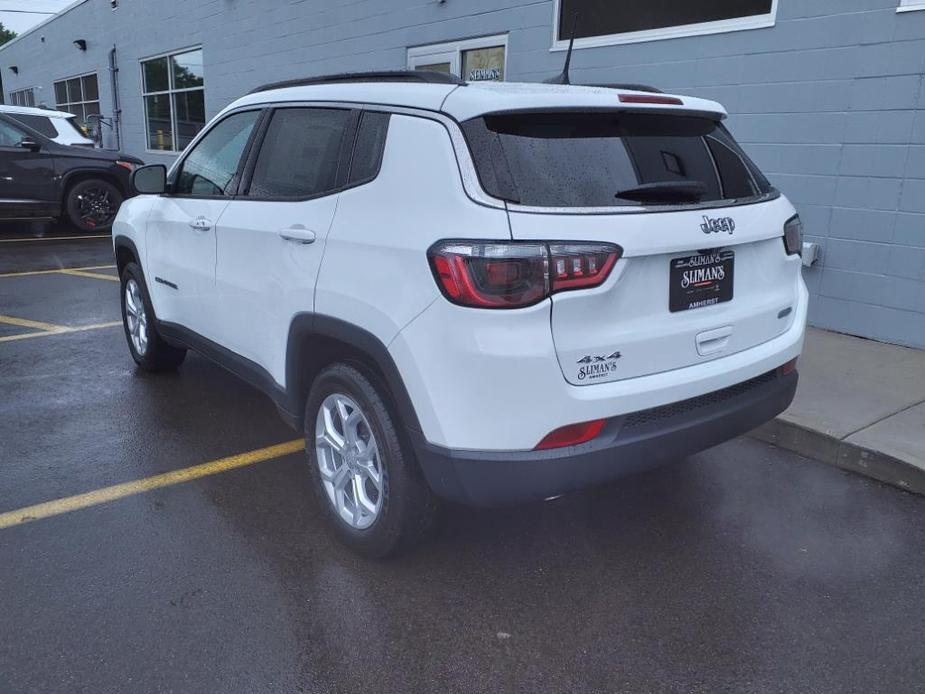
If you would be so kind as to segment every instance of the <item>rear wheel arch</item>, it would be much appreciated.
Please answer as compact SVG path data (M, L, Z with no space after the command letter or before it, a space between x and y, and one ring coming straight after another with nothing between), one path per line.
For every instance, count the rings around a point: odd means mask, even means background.
M353 324L328 316L305 313L296 315L290 326L286 357L286 384L287 410L302 422L307 396L315 377L329 365L338 362L348 363L356 368L380 388L403 428L420 432L421 428L409 395L396 365L384 343L371 333Z

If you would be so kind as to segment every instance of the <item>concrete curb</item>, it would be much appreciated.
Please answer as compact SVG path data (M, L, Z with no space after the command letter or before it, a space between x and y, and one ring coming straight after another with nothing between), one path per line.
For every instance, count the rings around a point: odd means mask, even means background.
M882 452L869 449L783 419L778 418L749 433L752 437L794 452L809 458L919 494L925 495L925 471L908 462Z

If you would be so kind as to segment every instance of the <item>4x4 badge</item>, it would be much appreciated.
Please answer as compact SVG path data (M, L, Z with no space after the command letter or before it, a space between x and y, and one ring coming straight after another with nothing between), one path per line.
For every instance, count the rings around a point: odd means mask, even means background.
M699 226L704 234L725 232L732 235L736 227L734 219L730 217L714 218L703 216L704 222Z

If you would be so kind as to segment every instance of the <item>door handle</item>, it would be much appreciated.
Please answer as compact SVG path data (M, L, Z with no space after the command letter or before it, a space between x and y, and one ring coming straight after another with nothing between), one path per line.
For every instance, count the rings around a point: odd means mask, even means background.
M313 231L301 226L295 226L278 231L279 235L283 240L291 242L305 245L313 243L316 239L316 235Z
M199 216L189 222L189 225L193 230L201 232L207 231L211 229L213 225L212 221L203 216Z

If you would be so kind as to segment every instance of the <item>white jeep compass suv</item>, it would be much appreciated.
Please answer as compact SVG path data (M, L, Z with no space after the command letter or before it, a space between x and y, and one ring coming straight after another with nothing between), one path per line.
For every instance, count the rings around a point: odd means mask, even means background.
M538 500L613 479L690 454L746 432L786 409L794 394L807 310L807 292L801 277L801 224L791 204L773 188L723 127L724 109L714 102L629 88L462 82L450 76L426 73L373 73L272 84L235 101L210 122L168 172L162 165L138 168L133 181L141 195L124 202L113 227L129 350L141 369L176 369L189 348L207 356L269 394L288 423L303 428L313 483L339 535L358 552L380 556L419 540L432 525L439 498L484 505Z

